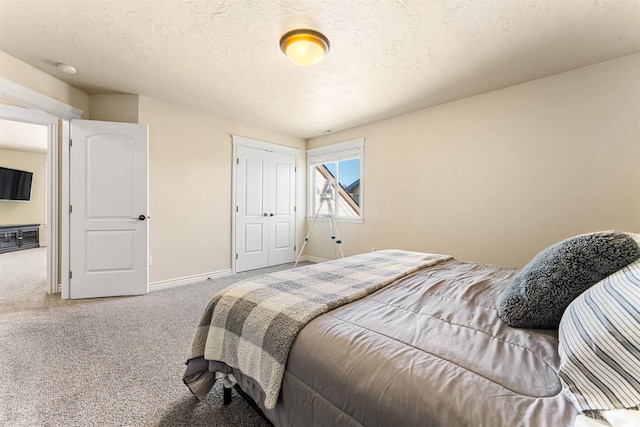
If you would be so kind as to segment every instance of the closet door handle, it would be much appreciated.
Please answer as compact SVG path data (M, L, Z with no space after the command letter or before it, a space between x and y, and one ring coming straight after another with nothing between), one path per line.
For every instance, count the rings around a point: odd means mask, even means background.
M266 212L262 215L265 217L269 216L268 215Z
M270 213L269 216L272 217L275 215L272 213Z

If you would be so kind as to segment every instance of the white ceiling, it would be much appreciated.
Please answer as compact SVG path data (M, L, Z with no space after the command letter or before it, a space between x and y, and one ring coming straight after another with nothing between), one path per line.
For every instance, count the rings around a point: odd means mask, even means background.
M308 138L330 130L339 130L550 75L640 51L640 0L228 0L208 1L0 0L0 49L88 93L132 93L202 109L220 116L291 135ZM330 39L331 51L321 63L312 67L299 67L289 62L279 49L280 36L291 29L305 27L320 31ZM57 62L73 64L79 72L72 77L57 70Z

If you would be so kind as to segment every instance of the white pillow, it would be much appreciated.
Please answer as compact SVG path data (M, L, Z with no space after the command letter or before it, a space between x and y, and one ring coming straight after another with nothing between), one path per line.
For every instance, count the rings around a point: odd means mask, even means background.
M591 418L584 415L578 415L575 420L573 427L636 427L640 426L640 411L636 410L616 409L617 410L603 411L598 414L604 419Z
M637 407L640 403L640 259L632 263L602 280L583 293L571 303L563 315L559 328L559 353L561 360L559 373L565 392L579 411L619 409Z

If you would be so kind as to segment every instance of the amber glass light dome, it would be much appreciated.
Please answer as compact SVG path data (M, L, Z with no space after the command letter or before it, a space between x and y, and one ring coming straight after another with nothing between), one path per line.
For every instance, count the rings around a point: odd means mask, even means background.
M282 36L280 43L281 49L289 59L297 65L306 66L314 65L321 61L329 49L329 41L324 35L314 30L302 29L298 29L289 32Z

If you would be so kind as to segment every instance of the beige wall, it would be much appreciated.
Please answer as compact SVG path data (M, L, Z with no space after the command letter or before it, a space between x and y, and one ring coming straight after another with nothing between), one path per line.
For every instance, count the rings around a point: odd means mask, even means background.
M307 141L307 149L365 136L365 224L339 224L344 250L348 254L393 247L447 253L462 259L521 266L546 245L573 234L600 229L621 229L640 232L640 82L640 53L588 67ZM151 283L226 270L231 267L231 133L302 149L298 165L304 170L304 141L211 116L198 111L136 95L88 95L0 51L0 76L86 111L85 116L102 120L136 121L150 125L149 169L150 177L150 254L154 257L150 275ZM326 229L319 222L304 254L333 259L333 249ZM304 174L298 173L299 207L304 207ZM300 216L298 242L305 236L304 221Z
M134 123L138 123L138 119L139 99L138 95L120 94L91 94L89 103L91 115L90 119L93 120Z
M4 78L62 102L84 111L83 118L89 117L89 96L85 93L9 55L0 50L0 77Z
M154 283L229 270L232 265L231 255L232 221L231 215L232 187L232 133L268 142L301 149L300 162L304 163L304 140L253 128L249 126L215 117L200 111L140 96L139 101L139 122L149 125L149 176L150 254L153 258L153 264L150 268L150 282ZM298 174L299 199L298 206L304 206L304 174ZM298 223L300 231L304 226L303 213L301 208Z
M0 149L0 166L27 171L33 173L31 200L28 202L4 201L0 201L0 225L29 224L41 224L39 236L41 245L46 246L45 207L45 172L46 154L42 153L31 152Z
M175 280L227 270L231 268L231 180L232 156L231 133L301 149L299 164L304 170L304 140L258 129L241 123L221 119L202 112L135 95L88 95L0 51L0 76L83 110L85 119L143 123L149 125L149 154L150 254L153 258L153 264L150 268L150 279L152 283ZM304 174L298 174L299 199L298 206L304 206ZM299 209L299 241L304 227L303 210Z
M364 179L365 224L338 224L346 254L384 248L398 248L450 254L456 258L521 267L547 245L575 234L614 228L640 233L640 57L640 53L625 57L341 132L308 140L307 149L361 137L366 137ZM334 253L324 224L318 224L304 253L331 259Z

